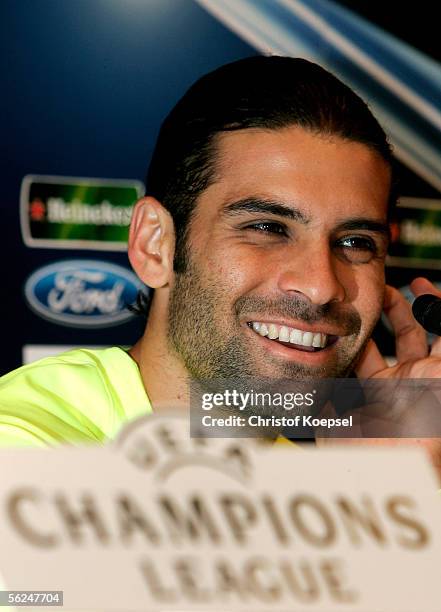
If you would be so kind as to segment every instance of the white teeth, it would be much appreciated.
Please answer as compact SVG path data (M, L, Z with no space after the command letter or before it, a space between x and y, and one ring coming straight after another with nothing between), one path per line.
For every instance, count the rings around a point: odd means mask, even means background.
M296 344L298 345L302 345L302 335L303 335L301 331L296 329L292 329L290 335L290 343Z
M274 339L278 338L279 332L277 326L274 324L270 324L268 329L268 336L270 339Z
M289 342L290 335L288 327L284 326L282 326L279 331L279 339L280 341Z
M302 344L303 346L310 347L312 346L313 336L312 332L305 332L303 333Z
M316 333L313 337L312 344L313 347L320 348L321 346L321 335L320 333Z
M268 329L266 325L264 323L260 325L260 328L258 332L261 336L267 336L268 334Z
M273 323L266 324L261 322L252 322L252 327L255 332L264 337L267 336L270 340L278 339L283 342L289 342L296 345L308 347L321 348L325 348L329 337L325 334L318 332L303 331L285 326L280 326Z

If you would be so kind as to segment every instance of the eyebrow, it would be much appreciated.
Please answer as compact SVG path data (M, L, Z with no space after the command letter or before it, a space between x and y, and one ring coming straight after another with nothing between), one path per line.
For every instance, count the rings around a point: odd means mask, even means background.
M305 214L294 206L290 206L280 202L269 199L262 198L250 197L232 203L225 206L223 210L223 214L228 216L247 212L270 214L290 219L307 225L311 220Z
M389 224L385 222L376 221L368 218L360 218L356 217L356 218L349 219L338 225L337 228L339 230L354 231L352 230L365 230L373 232L380 234L384 236L388 239L391 237Z
M232 203L225 206L223 213L228 216L247 212L270 214L290 219L306 225L310 222L310 218L297 208L274 200L254 197L250 197ZM362 217L354 217L347 220L338 225L336 229L349 231L360 230L365 230L381 234L390 240L390 228L388 223Z

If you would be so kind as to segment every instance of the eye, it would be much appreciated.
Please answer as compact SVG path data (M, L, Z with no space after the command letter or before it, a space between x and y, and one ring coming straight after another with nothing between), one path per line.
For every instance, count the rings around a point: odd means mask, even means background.
M367 236L347 236L337 241L336 246L343 254L347 260L353 263L367 263L377 256L377 246L374 240Z
M245 227L245 229L250 229L254 231L271 234L277 234L285 236L287 235L286 227L282 224L275 222L270 222L264 221L266 222L262 222L254 223Z
M368 237L364 236L351 236L343 238L339 241L341 245L347 248L357 249L360 250L375 251L376 247L374 241Z

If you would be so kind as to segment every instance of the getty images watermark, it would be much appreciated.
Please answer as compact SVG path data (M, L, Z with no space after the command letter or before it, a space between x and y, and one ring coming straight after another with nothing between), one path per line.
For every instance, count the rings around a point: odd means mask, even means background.
M214 428L219 427L262 428L302 428L325 427L329 428L340 427L352 427L352 415L346 418L322 417L315 417L311 414L295 414L295 416L289 416L290 412L299 408L313 409L317 392L316 388L307 393L297 392L266 392L250 390L246 392L242 392L235 389L226 389L222 392L211 393L207 392L202 393L201 402L202 410L216 412L215 408L229 408L233 411L237 410L245 416L234 413L228 415L208 414L202 415L201 422L204 427ZM288 413L277 416L273 414L267 415L258 413L259 409L273 409L279 413L281 408Z
M280 435L289 438L301 439L324 438L390 438L415 437L424 438L441 437L441 379L416 379L397 381L348 379L292 380L236 380L222 379L191 382L191 436L196 437L267 437L273 439Z
M321 381L317 384L313 381L295 381L253 380L243 381L221 380L196 382L192 385L191 408L191 433L195 436L218 437L274 437L283 432L291 431L290 437L309 438L314 436L313 432L318 427L330 429L352 427L352 415L345 416L320 414L324 401L324 397L328 394L327 385Z

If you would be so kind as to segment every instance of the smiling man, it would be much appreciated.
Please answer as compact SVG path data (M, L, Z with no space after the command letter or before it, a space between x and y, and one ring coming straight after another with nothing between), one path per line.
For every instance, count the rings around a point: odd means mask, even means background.
M392 154L384 132L361 99L328 72L304 60L278 57L255 57L225 66L198 81L177 105L163 125L148 177L147 197L138 203L133 218L129 252L132 265L144 283L155 288L145 335L130 352L139 365L151 399L173 401L187 393L187 376L198 378L262 376L273 377L347 376L368 356L367 368L380 358L374 347L365 349L385 302L384 264L388 241L388 219L394 200L392 185ZM418 343L419 357L428 354L424 332L411 316L409 307L395 290L388 290L386 308L398 302L398 328L404 326L409 344ZM417 290L427 289L429 282L420 281Z
M277 57L253 57L224 66L196 82L166 118L159 135L147 178L147 196L136 204L130 231L129 258L140 279L154 290L151 301L141 298L138 306L149 313L144 335L128 353L116 348L99 351L78 350L32 364L7 375L0 384L0 441L9 444L49 444L72 441L103 441L114 436L126 420L164 405L188 404L190 379L263 377L278 378L347 377L356 373L365 377L439 377L441 373L441 346L437 340L429 356L424 330L414 321L408 304L395 289L385 287L384 265L388 242L388 220L394 201L392 154L384 132L362 99L327 71L305 60ZM384 308L396 332L398 364L390 369L369 337ZM420 278L412 284L415 293L438 293L430 282Z
M390 166L378 153L364 145L330 134L318 134L300 127L287 125L276 130L255 128L218 135L215 144L215 180L201 194L189 225L184 269L175 276L170 276L171 262L157 259L154 264L161 277L151 278L152 251L148 245L157 232L162 232L162 248L173 234L173 223L157 199L147 198L138 204L131 241L131 262L141 278L159 289L153 300L152 317L156 309L156 299L165 288L168 308L158 308L164 315L168 310L168 322L151 328L155 336L148 334L133 350L134 357L143 364L143 345L156 360L167 354L164 371L188 372L195 378L258 376L272 377L343 376L349 373L368 339L382 309L384 293L384 262L388 241L387 216L390 187Z

